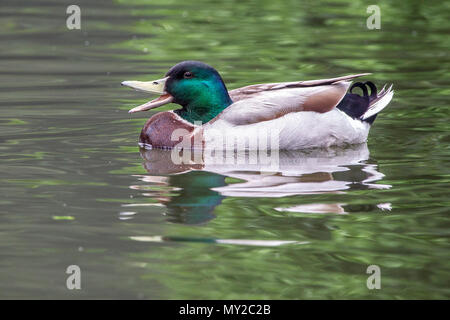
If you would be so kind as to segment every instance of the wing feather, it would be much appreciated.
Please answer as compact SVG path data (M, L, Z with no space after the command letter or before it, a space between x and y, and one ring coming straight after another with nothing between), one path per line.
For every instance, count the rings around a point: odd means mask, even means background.
M322 80L331 82L331 84L311 85L293 85L283 84L283 88L271 89L259 91L258 94L253 94L244 99L239 100L228 107L211 122L222 120L226 121L233 125L245 125L275 119L292 112L309 111L321 112L321 113L330 111L340 102L345 95L350 85L350 81L343 81L341 78Z
M229 91L229 95L234 102L236 102L242 99L246 99L253 95L266 91L278 90L282 89L304 87L308 87L326 85L332 84L341 81L351 80L363 76L370 75L370 73L360 73L362 74L357 74L338 77L334 78L314 80L301 81L291 82L273 83L263 84L256 84L243 87L239 88Z

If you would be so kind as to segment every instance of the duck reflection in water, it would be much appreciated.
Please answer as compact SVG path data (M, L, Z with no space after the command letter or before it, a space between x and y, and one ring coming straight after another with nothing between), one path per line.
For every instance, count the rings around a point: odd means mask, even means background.
M277 166L275 170L273 163L253 159L253 155L247 151L240 154L236 153L234 159L239 163L217 163L203 154L192 156L197 159L177 164L173 160L172 150L149 150L141 149L141 156L145 160L144 166L149 175L139 175L139 179L149 184L145 189L144 195L156 198L167 208L166 213L170 222L189 224L203 223L214 218L214 210L225 197L253 197L278 198L296 195L330 193L343 193L347 190L372 189L388 189L390 185L375 183L385 176L377 170L377 165L368 163L369 155L367 143L344 149L324 149L308 151L280 151L277 155ZM345 213L345 204L333 203L314 203L288 207L273 208L280 211L311 213ZM389 209L390 204L378 204L381 210Z

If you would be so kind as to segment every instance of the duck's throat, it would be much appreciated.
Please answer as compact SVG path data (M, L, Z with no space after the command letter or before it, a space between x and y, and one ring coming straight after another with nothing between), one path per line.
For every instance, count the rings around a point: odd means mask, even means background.
M201 122L201 124L204 124L215 118L218 115L227 107L232 104L232 101L228 96L220 101L211 101L204 103L195 103L183 106L183 108L173 111L187 121L192 123L197 122Z

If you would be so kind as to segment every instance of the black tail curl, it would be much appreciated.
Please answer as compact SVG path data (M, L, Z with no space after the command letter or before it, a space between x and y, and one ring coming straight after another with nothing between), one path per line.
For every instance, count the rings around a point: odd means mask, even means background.
M377 98L377 89L374 83L370 81L364 82L357 82L353 84L350 88L348 92L341 101L336 107L354 119L361 119L362 115L367 111L372 101ZM376 118L376 114L362 121L372 124ZM353 89L357 87L360 88L363 94L362 96L357 94L353 93ZM370 90L370 95L369 92L369 88Z

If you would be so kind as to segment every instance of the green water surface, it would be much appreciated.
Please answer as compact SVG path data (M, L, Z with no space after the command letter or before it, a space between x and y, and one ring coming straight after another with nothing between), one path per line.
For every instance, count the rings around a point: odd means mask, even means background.
M367 5L362 1L238 1L124 0L76 1L81 9L81 30L66 29L66 9L73 1L41 0L1 0L0 23L0 298L91 299L400 299L449 299L449 191L450 1L376 1L381 10L381 30L367 29ZM172 64L188 59L201 60L218 68L229 89L255 83L316 79L363 72L374 73L369 78L379 86L393 82L395 91L393 102L378 117L370 133L367 145L307 154L296 152L280 153L281 169L270 174L239 166L202 168L172 166L168 151L139 152L137 141L140 129L152 112L129 115L126 111L151 97L119 86L122 80L151 80L161 78ZM381 290L369 290L366 285L368 265L378 265L381 270ZM81 270L81 290L67 290L67 266L78 265Z

